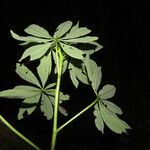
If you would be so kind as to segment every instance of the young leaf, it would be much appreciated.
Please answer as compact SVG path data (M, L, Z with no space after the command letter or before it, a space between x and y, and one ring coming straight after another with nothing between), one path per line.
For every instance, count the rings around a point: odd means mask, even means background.
M80 59L84 58L83 57L83 53L84 54L82 51L75 47L68 45L64 44L60 42L60 44L64 52L73 58Z
M108 109L114 113L121 115L123 113L120 107L119 107L115 104L109 101L105 100L101 101L106 105Z
M68 96L70 95L64 94L61 92L60 93L60 100L64 101L69 100L70 97Z
M15 33L11 30L10 31L10 32L13 38L19 41L32 42L43 43L51 41L51 39L44 39L31 36L20 36Z
M67 112L63 107L59 106L59 109L60 113L64 115L64 116L68 116L68 113Z
M22 119L24 116L22 115L26 112L27 112L29 116L35 109L36 107L36 105L34 106L28 107L20 107L18 115L18 120ZM22 103L22 105L23 106L23 104L37 104L39 101L41 95L37 95L37 96L25 99Z
M98 37L92 36L86 36L84 37L77 38L71 39L63 39L60 41L71 43L87 43L92 42L98 40Z
M34 91L19 89L17 89L13 88L15 89L11 89L5 90L0 92L0 97L12 99L24 99L37 96L38 94L39 96L39 92L38 91Z
M52 38L49 34L47 30L46 30L42 27L38 26L40 25L33 24L31 25L29 25L24 31L29 34L35 36L45 38Z
M72 22L71 21L67 21L65 22L60 24L57 28L55 33L54 34L54 38L61 37L62 36L69 31L72 25Z
M43 88L44 87L49 75L50 75L52 66L51 53L51 52L46 56L45 56L40 60L40 64L37 68L37 71L41 80L42 84Z
M116 91L116 90L115 86L108 84L106 85L102 88L103 89L99 91L98 95L99 95L101 99L108 99L113 97Z
M51 46L52 44L52 42L50 43L39 44L31 47L27 49L26 49L21 58L19 61L23 60L24 59L29 56L30 56L30 61L37 59L38 59L44 55L48 50Z
M41 112L44 112L44 116L48 117L47 118L47 120L49 120L53 118L53 107L50 101L50 100L47 95L43 94L42 95L42 99L40 109L41 107Z
M17 63L16 66L16 72L20 77L29 82L35 84L33 85L38 85L36 86L40 87L40 84L38 80L32 72L25 66L23 64L21 65Z
M100 111L103 119L106 124L110 129L116 133L121 134L122 132L126 132L126 129L128 129L128 126L125 124L124 124L122 120L118 118L115 114L109 111L105 106L101 104L100 107Z

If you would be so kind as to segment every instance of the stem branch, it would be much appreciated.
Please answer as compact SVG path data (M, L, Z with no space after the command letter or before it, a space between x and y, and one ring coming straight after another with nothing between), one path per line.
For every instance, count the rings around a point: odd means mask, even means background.
M82 114L92 107L97 101L97 99L95 100L89 105L77 114L70 119L65 123L57 129L57 133L58 132L61 130L70 123L77 118Z
M51 150L55 150L56 141L57 135L57 125L58 115L59 99L60 87L61 79L63 64L63 56L61 52L61 50L56 44L56 59L57 75L57 81L55 95L54 109L54 113L53 126L52 137L51 146Z
M33 143L27 138L17 130L6 120L0 115L0 121L1 121L14 133L22 139L31 146L37 150L42 150L40 148Z

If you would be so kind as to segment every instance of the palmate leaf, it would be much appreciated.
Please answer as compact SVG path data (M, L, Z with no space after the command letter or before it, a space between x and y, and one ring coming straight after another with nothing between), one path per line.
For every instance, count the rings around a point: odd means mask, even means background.
M0 92L0 97L12 99L24 99L34 97L38 95L39 95L40 91L39 93L39 90L26 90L28 89L24 90L23 88L15 88L6 90Z
M52 38L49 34L47 30L46 30L42 27L38 26L40 25L33 24L31 25L29 25L24 31L29 34L37 37L47 38L51 39Z
M16 72L20 77L29 82L33 84L38 86L39 88L40 86L40 84L38 80L32 72L25 66L23 64L21 65L17 63L16 66Z
M44 94L42 94L42 99L40 109L41 107L41 112L42 112L45 114L43 115L47 117L47 121L48 120L52 119L53 115L53 107L51 102L48 96Z
M83 55L84 53L80 50L77 48L73 46L68 45L60 42L60 44L64 52L68 55L73 58L79 59L83 59Z
M99 95L101 99L109 99L113 97L116 91L116 90L115 86L109 84L105 85L102 89L102 90L99 91L98 95Z
M22 103L22 105L19 110L18 116L18 120L22 119L24 117L24 113L27 112L27 115L30 115L35 109L40 99L41 95L40 94L34 97L28 98L26 98ZM23 105L30 105L25 107L26 106Z
M72 25L72 22L71 21L67 21L63 23L62 23L57 27L56 32L55 32L53 37L55 38L63 36L63 35L69 31Z
M115 114L108 110L105 106L101 104L100 106L100 110L102 117L103 120L110 129L116 133L121 134L122 132L126 132L126 129L131 129L131 127L126 123L122 120L118 118Z
M98 37L94 36L84 36L86 37L82 37L71 39L63 39L60 41L71 43L88 43L98 40Z
M13 38L19 41L30 42L44 43L47 42L51 41L51 39L44 39L36 37L30 36L20 36L15 33L13 32L15 31L10 30L10 32Z
M45 56L40 60L40 64L37 68L37 71L42 83L43 88L44 87L49 75L50 75L52 66L51 53L51 52L46 56Z
M21 61L27 57L30 56L30 61L32 61L40 58L46 53L53 43L53 42L49 43L40 44L27 48L23 54L20 60L18 61Z

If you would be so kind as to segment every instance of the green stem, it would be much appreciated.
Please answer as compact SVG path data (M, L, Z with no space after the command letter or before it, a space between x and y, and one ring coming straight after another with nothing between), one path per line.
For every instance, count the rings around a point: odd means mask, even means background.
M74 116L69 120L57 129L57 133L58 132L63 129L63 128L69 124L74 120L80 116L82 114L92 107L97 101L99 99L94 100L90 105L89 105L77 114Z
M37 150L42 150L40 148L33 143L31 141L18 131L6 120L0 115L0 120L13 132L27 143L31 146Z
M58 115L59 99L60 87L61 79L63 64L63 56L61 52L61 50L56 44L56 58L57 74L58 74L57 77L57 81L55 95L54 109L54 113L53 126L52 137L51 146L51 150L55 150L56 141L57 135L57 125Z

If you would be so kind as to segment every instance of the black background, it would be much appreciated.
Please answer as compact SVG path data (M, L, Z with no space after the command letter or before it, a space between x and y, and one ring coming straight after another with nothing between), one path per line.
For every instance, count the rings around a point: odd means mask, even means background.
M93 34L99 36L99 43L105 47L93 56L97 63L102 66L103 75L102 86L108 83L116 85L117 90L116 95L112 100L121 107L124 113L122 117L133 129L127 133L128 135L123 134L119 135L113 133L105 126L105 134L103 135L95 128L94 121L94 117L91 110L69 125L58 135L57 148L59 150L65 149L74 150L106 150L110 149L121 150L150 150L150 100L149 83L150 79L149 72L149 60L150 48L149 44L150 40L149 35L149 4L144 1L126 0L94 0L84 1L74 0L58 1L52 0L30 1L26 0L25 2L21 1L16 2L7 0L0 4L0 86L0 90L11 88L23 81L15 74L15 63L21 56L23 50L11 36L9 30L12 29L17 33L24 34L23 31L27 26L34 23L44 27L51 33L53 33L56 26L69 19L75 23L80 20L80 26L86 26L91 29ZM24 134L29 137L44 150L50 149L50 143L52 124L50 121L46 121L42 114L35 112L29 117L21 121L17 121L17 115L20 103L19 100L6 100L1 99L0 104L0 113L11 123ZM66 75L63 79L63 86L67 82L66 90L71 94L72 94L70 102L66 103L66 108L70 115L66 118L60 116L60 124L67 120L83 108L89 104L92 99L93 95L86 86L81 85L77 91L68 80L70 78ZM11 150L15 142L15 138L9 149ZM10 136L6 135L7 138L6 143ZM0 150L4 150L0 146Z

